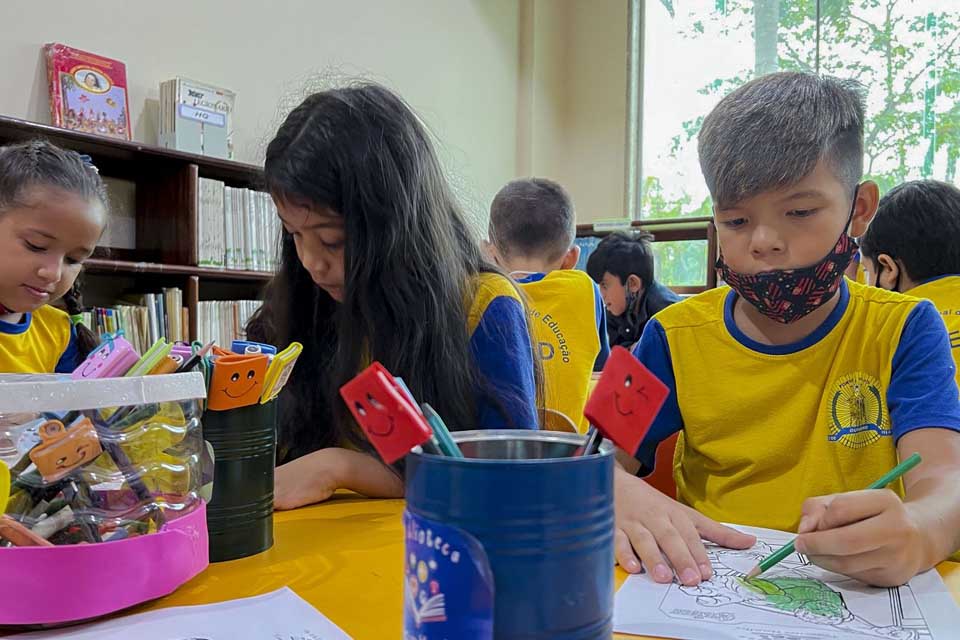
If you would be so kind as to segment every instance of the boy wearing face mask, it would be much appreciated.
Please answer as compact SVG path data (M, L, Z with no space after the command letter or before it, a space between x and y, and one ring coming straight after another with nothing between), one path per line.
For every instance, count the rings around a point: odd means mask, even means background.
M641 561L657 581L670 581L674 570L681 582L692 586L712 573L700 538L733 547L748 547L754 540L716 523L725 521L799 532L795 547L818 565L875 585L896 585L935 565L960 547L960 407L948 335L936 309L929 302L857 284L843 277L878 203L878 185L862 181L863 99L856 83L798 73L778 73L758 78L725 97L704 121L699 137L699 161L713 200L721 254L716 267L727 285L665 309L648 323L634 354L671 388L671 394L635 457L649 470L657 443L680 431L674 467L678 502L656 494L622 469L617 474L617 557L629 572L639 571ZM924 462L886 490L861 490L915 451Z
M655 264L652 246L653 234L641 231L629 234L614 232L604 238L590 254L586 267L587 273L599 285L607 312L607 327L611 345L632 349L637 342L647 321L662 309L681 300L680 296L654 278Z
M947 327L952 353L957 365L956 381L960 385L960 189L951 184L932 180L919 180L902 184L889 191L881 200L873 222L860 243L871 285L885 289L932 301Z

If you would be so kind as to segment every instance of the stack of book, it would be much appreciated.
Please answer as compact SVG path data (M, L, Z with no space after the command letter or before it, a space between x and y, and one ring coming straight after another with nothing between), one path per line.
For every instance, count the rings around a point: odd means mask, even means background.
M197 252L199 266L267 272L275 272L278 262L280 224L275 204L269 194L248 189L229 187L217 180L201 178L198 196L198 215Z
M82 315L84 324L100 336L122 330L127 340L136 348L142 352L149 348L158 338L164 338L170 341L188 341L189 314L182 301L182 291L177 288L164 288L161 293L149 293L132 296L126 296L124 301L113 307L95 307Z
M233 117L236 95L233 91L179 77L160 84L160 106L159 141L161 146L186 152L228 159L233 159Z
M239 301L200 301L198 307L198 339L204 343L214 339L218 344L229 344L234 340L245 338L245 327L249 319L253 314L263 303L257 300Z

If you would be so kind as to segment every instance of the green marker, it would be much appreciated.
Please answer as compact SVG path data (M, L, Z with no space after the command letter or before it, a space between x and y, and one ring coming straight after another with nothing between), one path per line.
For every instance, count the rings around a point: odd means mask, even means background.
M921 462L920 454L914 453L879 479L866 488L871 490L883 488L898 479L908 471L914 468ZM795 539L794 539L764 559L747 574L747 579L752 579L771 568L795 552Z
M440 446L441 450L446 456L458 458L464 458L464 456L455 442L450 435L449 431L437 412L428 404L425 403L421 405L425 418L432 429Z

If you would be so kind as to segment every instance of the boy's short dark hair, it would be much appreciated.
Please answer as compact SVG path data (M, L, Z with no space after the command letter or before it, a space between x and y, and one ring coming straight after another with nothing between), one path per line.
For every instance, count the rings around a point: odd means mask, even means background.
M911 280L920 282L943 275L960 274L960 189L951 184L933 180L918 180L904 183L890 190L880 201L877 213L861 240L861 254L875 261L880 254L887 254L901 262Z
M619 232L612 233L604 238L590 254L587 263L587 272L594 281L598 283L602 281L604 273L608 272L620 278L621 284L625 284L630 275L637 275L642 281L645 288L652 284L655 276L654 259L651 243L654 237L646 231L637 231L630 234Z
M556 260L572 247L576 232L575 213L571 199L562 186L552 180L541 178L529 178L512 180L498 192L490 206L489 239L504 257L518 255Z
M701 168L715 206L723 210L759 193L792 185L807 176L821 159L825 159L838 180L848 188L851 196L862 175L864 104L863 89L859 82L797 72L780 72L756 78L726 96L706 117L699 133L698 150Z

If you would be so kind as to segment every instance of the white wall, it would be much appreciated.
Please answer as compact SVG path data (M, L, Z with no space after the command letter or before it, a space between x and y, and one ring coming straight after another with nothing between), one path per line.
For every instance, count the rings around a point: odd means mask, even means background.
M572 192L580 222L623 215L627 0L274 0L166 0L159 2L108 0L0 0L0 56L6 72L0 98L0 113L48 123L47 82L41 46L54 40L121 60L127 64L134 139L156 143L158 83L178 75L218 84L237 91L236 148L239 160L261 162L264 145L281 121L281 105L288 110L307 89L321 88L316 75L330 70L370 76L394 88L423 115L439 143L449 175L482 229L491 198L504 183L515 176L540 175L558 180Z
M282 119L277 106L301 96L306 79L333 66L349 74L364 73L398 90L423 116L442 144L441 155L472 211L485 215L487 204L500 186L515 175L517 120L518 0L405 0L401 1L287 0L165 0L161 2L110 0L1 0L0 5L0 55L5 69L0 114L49 122L46 73L40 47L52 40L126 62L134 139L156 143L158 84L178 74L231 88L238 93L235 146L239 160L261 163L263 147Z
M518 77L518 141L517 174L553 178L565 186L574 200L579 222L623 216L626 98L627 0L520 0L520 24L521 44Z

